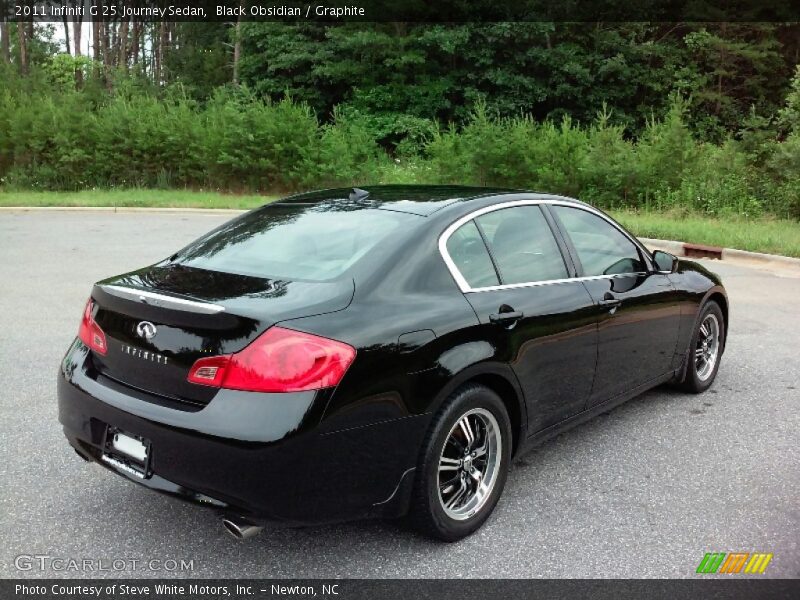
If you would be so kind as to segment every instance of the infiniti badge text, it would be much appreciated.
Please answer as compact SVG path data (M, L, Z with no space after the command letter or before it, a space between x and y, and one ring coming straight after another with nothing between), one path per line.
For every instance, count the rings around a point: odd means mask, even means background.
M143 350L130 345L122 344L121 349L124 353L135 357L165 365L168 363L168 357L149 351Z

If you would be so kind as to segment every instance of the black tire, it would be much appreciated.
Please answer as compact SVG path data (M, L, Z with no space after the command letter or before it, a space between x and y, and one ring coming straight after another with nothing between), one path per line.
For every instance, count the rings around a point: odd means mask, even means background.
M507 411L500 397L493 391L481 385L467 384L456 391L449 397L434 418L421 450L409 516L416 529L426 535L448 542L453 542L468 536L480 527L492 513L502 493L506 481L512 450L512 430ZM457 519L450 516L443 505L445 501L439 489L439 466L445 444L449 444L447 452L457 451L455 436L465 436L459 431L453 431L466 414L473 420L475 430L488 425L488 430L496 431L499 439L499 451L488 451L483 475L488 478L493 473L491 489L473 509L464 509L466 513ZM477 485L462 471L466 468L463 463L452 476L464 478L467 486ZM476 435L473 447L489 445L480 442L481 435ZM463 449L465 458L471 448L467 446ZM489 455L496 457L492 464L488 459ZM484 441L492 434L484 433ZM454 485L460 485L461 481L457 479ZM475 466L479 468L480 464L476 460ZM493 424L489 415L495 419Z
M687 352L686 359L687 363L684 372L683 379L677 383L677 387L687 392L694 393L701 393L707 390L713 384L719 368L725 346L726 338L725 322L722 311L718 303L712 300L706 303L701 309ZM718 347L716 359L712 369L704 375L699 372L695 353L699 350L700 341L702 336L701 329L709 315L713 316L718 324Z

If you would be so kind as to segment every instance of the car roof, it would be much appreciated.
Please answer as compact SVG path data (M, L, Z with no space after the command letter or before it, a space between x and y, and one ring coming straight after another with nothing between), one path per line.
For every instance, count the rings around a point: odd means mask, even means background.
M333 202L350 205L353 210L375 208L426 216L453 204L485 197L518 194L522 191L502 188L441 185L376 185L359 188L338 188L302 193L276 201L271 205L303 205Z

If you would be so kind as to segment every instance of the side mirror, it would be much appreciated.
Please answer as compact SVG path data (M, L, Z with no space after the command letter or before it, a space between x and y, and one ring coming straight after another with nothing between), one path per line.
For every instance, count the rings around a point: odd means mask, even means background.
M673 273L677 271L678 263L678 258L670 253L659 250L653 251L653 259L659 273L660 272Z

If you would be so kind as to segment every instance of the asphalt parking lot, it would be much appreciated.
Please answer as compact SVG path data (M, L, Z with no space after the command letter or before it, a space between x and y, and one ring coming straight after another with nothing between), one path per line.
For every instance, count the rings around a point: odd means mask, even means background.
M312 528L267 530L256 538L238 542L225 533L212 512L159 495L80 460L65 442L57 419L55 384L58 363L77 330L81 312L93 281L159 260L231 215L41 211L0 211L0 484L0 577L158 576L233 577L625 577L692 577L705 552L773 552L766 576L800 578L800 271L715 262L708 264L725 278L731 301L732 329L717 381L711 391L695 397L659 388L559 437L515 461L504 496L489 523L473 537L451 546L432 542L392 522L361 522ZM39 561L18 560L19 555L126 562L122 571L73 571L41 569ZM192 571L167 571L179 560L193 560Z

